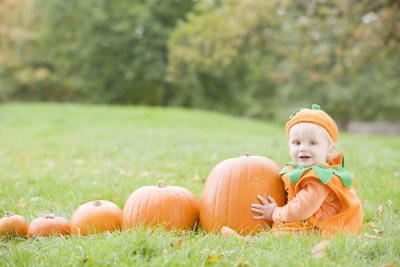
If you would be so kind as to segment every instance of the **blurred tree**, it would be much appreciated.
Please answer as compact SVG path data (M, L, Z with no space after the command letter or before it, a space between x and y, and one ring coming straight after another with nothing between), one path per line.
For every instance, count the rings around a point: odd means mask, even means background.
M279 18L276 14L277 5L269 1L239 1L231 0L214 3L205 1L199 3L195 11L188 18L187 23L180 23L171 35L169 44L170 50L169 79L175 88L173 103L177 104L211 109L238 114L259 117L268 117L273 110L276 92L276 87L269 72L280 55L276 48L278 46L272 39L270 35L282 22L283 18Z
M4 0L0 2L0 101L11 99L26 87L30 89L19 95L22 99L31 97L36 93L47 83L48 73L46 69L41 65L36 53L37 51L37 37L36 33L40 23L40 18L33 8L34 0Z
M281 87L285 89L286 98L281 98L284 102L293 96L301 102L306 103L308 107L311 101L322 103L344 128L349 119L374 120L399 120L400 109L395 107L400 107L400 91L395 89L400 82L399 70L400 58L400 35L399 5L392 1L373 2L369 1L338 1L299 1L294 5L288 5L286 12L295 16L286 24L296 45L282 46L289 51L285 66L289 70L286 78L281 76Z
M185 23L181 23L170 36L170 51L169 78L176 88L176 101L184 105L219 109L235 113L282 119L282 114L289 115L292 110L300 105L307 107L314 103L319 103L344 126L349 119L380 119L399 120L400 116L399 90L395 88L399 83L399 6L396 1L384 0L379 2L346 0L319 1L315 0L287 1L259 1L222 0L217 2L201 2Z
M69 1L42 0L40 6L45 18L43 26L41 47L46 51L48 59L52 64L54 71L64 83L80 93L84 100L94 102L132 104L146 104L153 105L162 104L168 101L168 88L164 80L168 53L166 43L170 31L174 26L177 20L183 17L185 13L189 11L194 3L193 1L164 0L128 1L90 0L86 1L73 0Z

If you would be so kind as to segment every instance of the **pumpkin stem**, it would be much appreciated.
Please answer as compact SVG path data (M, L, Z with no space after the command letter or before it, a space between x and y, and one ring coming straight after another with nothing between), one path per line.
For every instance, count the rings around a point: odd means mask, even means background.
M167 185L164 181L160 180L159 180L158 184L158 188L163 188L167 187Z
M5 213L5 217L9 217L14 216L14 213L12 211L8 211Z
M242 156L250 156L250 153L248 152L243 152L239 155Z
M93 202L93 205L96 206L101 206L102 205L100 200L97 200Z
M45 217L43 218L50 219L54 219L54 215L52 214L47 214L43 216Z

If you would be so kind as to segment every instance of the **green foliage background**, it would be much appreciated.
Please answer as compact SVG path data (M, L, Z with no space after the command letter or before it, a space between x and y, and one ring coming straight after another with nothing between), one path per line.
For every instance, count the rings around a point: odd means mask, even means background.
M207 109L272 120L281 120L297 107L318 103L344 126L350 120L400 121L400 7L398 1L315 0L287 1L204 0L190 1L168 0L120 1L98 0L79 1L35 0L1 1L0 34L0 100L59 101L154 105L174 105Z

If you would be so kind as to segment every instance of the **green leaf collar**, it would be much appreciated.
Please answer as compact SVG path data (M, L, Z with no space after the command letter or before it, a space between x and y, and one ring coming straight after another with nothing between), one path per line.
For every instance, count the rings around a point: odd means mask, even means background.
M335 167L329 167L319 164L307 167L304 168L292 161L286 164L294 167L294 169L287 166L281 170L280 175L287 173L289 173L289 178L292 184L297 183L301 176L306 170L313 169L316 174L323 184L327 184L332 178L333 173L340 178L342 182L346 187L350 188L352 184L352 179L351 175L343 166Z

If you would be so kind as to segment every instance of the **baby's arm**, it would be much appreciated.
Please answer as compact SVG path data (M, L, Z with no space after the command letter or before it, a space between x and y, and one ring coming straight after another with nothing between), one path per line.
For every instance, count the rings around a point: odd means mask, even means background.
M330 193L331 189L327 186L318 181L315 182L307 183L301 191L289 202L285 206L281 207L277 207L273 212L272 218L275 223L282 222L288 222L301 221L305 220L315 213L321 206L324 201Z

